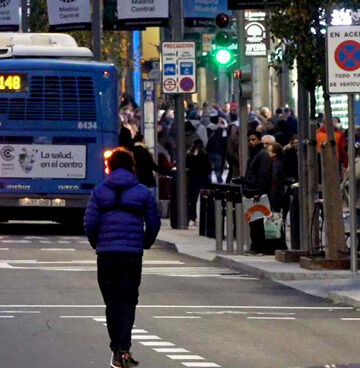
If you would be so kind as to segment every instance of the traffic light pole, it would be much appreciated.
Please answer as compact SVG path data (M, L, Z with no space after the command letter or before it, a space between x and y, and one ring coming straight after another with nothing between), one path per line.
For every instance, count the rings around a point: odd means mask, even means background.
M248 126L247 122L248 118L247 103L247 99L241 97L241 93L240 91L239 100L239 107L238 109L240 125L239 143L240 153L240 158L239 162L240 166L240 175L244 177L246 170L246 166L248 158L248 143L247 134ZM245 21L245 17L244 10L236 10L237 24L238 39L239 49L239 53L238 57L240 69L244 67L247 63L245 52L245 31L244 27Z
M102 52L101 48L102 30L102 17L101 0L92 0L93 7L92 12L92 30L93 46L94 58L96 61L100 61Z
M176 160L177 174L176 178L177 198L177 229L188 229L187 216L187 200L186 185L185 142L184 104L184 98L182 94L174 94L174 121L177 131L177 156ZM183 41L184 28L183 17L183 0L171 0L170 3L171 35L172 41Z
M30 0L21 0L21 24L22 24L21 28L24 33L30 32L29 16L30 14Z
M241 85L240 90L238 104L238 113L240 125L239 128L239 171L241 176L245 176L248 157L248 140L247 136L248 126L248 120L247 99L242 97ZM245 52L245 17L244 10L236 10L238 44L238 67L243 68L247 63ZM237 254L243 254L246 243L249 250L249 230L245 222L243 206L241 212L242 214L242 218L239 222L241 235L241 245L237 250Z

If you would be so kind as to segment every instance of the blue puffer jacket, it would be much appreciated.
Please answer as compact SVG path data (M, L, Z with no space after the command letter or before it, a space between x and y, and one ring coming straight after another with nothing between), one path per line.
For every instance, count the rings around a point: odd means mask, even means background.
M103 182L94 189L91 196L85 213L84 222L85 231L91 245L95 249L97 254L113 252L121 252L142 254L144 249L149 249L154 242L160 228L160 216L154 199L149 189L139 183L135 174L123 169L117 169L107 176Z

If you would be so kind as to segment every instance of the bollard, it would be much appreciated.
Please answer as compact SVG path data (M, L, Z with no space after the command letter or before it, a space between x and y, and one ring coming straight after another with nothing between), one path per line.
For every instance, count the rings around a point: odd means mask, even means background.
M234 199L235 205L235 219L236 239L236 243L237 245L236 250L236 254L241 255L244 253L244 236L245 238L244 219L242 202L242 198L241 193L237 192L235 195Z
M222 202L224 198L223 194L220 190L216 190L215 193L215 229L216 247L216 251L220 253L223 249L223 217Z
M200 207L199 226L199 235L202 236L206 236L206 228L207 208L208 199L207 195L207 191L203 189L201 189L200 192Z
M234 217L233 212L234 208L233 203L233 195L231 191L227 191L229 192L226 192L226 252L229 254L233 254L234 250Z

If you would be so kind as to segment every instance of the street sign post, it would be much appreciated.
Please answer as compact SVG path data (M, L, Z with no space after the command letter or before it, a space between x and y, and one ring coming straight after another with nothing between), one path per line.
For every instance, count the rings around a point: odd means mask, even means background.
M327 37L327 67L328 93L358 93L360 89L360 26L332 26L328 28Z
M162 85L162 92L166 94L191 94L196 93L197 89L196 76L196 57L195 42L162 42L162 61L161 65Z
M329 93L348 93L349 125L348 137L349 163L349 187L350 231L351 255L351 272L358 273L357 250L356 209L355 205L356 201L355 143L354 100L353 94L359 92L360 88L360 43L358 42L360 35L360 26L330 26L327 31L327 85Z
M269 41L267 37L266 27L265 26L266 12L258 10L258 11L249 10L245 12L245 51L245 55L252 57L263 57L267 56L267 52Z
M142 82L142 111L142 129L145 140L150 151L156 158L156 148L157 132L155 124L156 122L156 88L154 80L149 80L143 79Z

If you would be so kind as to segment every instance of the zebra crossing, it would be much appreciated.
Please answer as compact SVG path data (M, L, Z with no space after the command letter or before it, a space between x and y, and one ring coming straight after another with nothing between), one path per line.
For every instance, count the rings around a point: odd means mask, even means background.
M132 332L132 341L140 344L146 347L151 348L154 352L167 355L166 357L181 364L186 367L192 367L197 368L201 367L206 368L221 368L221 365L211 361L209 361L201 355L194 354L185 348L179 347L174 343L170 341L164 341L162 337L152 334L146 330L134 325ZM93 317L92 319L96 322L101 323L106 327L106 321L105 317ZM64 315L63 318L67 318Z

